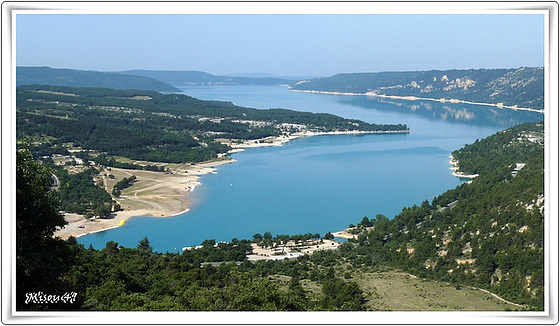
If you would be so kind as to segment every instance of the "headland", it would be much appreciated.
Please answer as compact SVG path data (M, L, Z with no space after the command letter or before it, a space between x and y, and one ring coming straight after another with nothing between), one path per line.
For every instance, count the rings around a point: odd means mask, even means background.
M104 167L100 174L104 186L109 194L117 181L135 175L136 179L132 186L123 190L121 196L114 199L121 209L104 218L91 218L87 219L82 215L71 213L65 213L65 218L68 223L65 227L55 232L55 236L64 239L71 237L79 237L116 228L125 225L127 220L135 216L170 217L185 213L189 211L190 200L187 195L200 185L200 176L207 174L217 174L216 167L221 165L233 163L237 161L227 156L251 148L274 146L281 146L285 143L298 138L325 135L363 134L396 133L406 133L410 130L401 130L397 131L349 131L315 132L308 131L275 137L269 137L253 140L239 141L227 139L216 139L224 144L229 145L232 149L225 154L214 160L196 164L165 164L167 172L161 172Z

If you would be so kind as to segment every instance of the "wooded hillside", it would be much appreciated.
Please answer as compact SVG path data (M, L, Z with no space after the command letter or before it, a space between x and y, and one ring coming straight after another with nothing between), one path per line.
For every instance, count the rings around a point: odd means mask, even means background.
M436 99L456 99L465 101L496 104L501 103L507 106L515 106L540 110L544 110L544 70L541 66L536 68L526 67L515 69L482 69L460 70L443 70L407 72L352 73L348 74L340 74L330 77L301 81L292 86L292 90L308 90L332 92L353 93L394 96L412 96Z
M180 90L162 81L143 76L104 72L69 69L57 69L46 67L16 67L16 86L27 85L48 85L78 87L101 87L119 89L135 89L159 91L170 92L180 92Z

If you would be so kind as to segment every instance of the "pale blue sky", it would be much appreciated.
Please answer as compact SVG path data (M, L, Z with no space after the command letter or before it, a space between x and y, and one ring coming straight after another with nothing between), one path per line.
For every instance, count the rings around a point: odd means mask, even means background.
M198 70L216 74L268 73L280 76L329 76L337 73L352 72L404 71L440 69L507 68L544 65L544 15L509 15L482 14L478 15L146 15L99 15L19 14L16 18L16 64L24 66L45 66L87 70L114 71L135 69L172 70Z

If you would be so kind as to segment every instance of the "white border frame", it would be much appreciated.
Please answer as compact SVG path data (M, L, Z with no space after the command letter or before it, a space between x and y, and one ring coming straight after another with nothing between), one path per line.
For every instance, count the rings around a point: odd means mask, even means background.
M2 218L2 322L12 324L235 324L434 324L558 324L558 113L558 2L407 2L403 3L349 2L167 2L3 2L2 7L2 206L2 216L12 216L15 204L13 193L15 186L15 155L15 115L13 109L15 105L15 41L16 37L15 22L17 15L30 13L61 14L262 14L298 14L302 13L327 14L510 14L538 13L545 15L545 145L547 149L545 159L545 188L546 198L545 223L545 277L548 286L545 291L545 312L472 313L464 312L285 312L278 313L234 312L207 313L203 312L155 312L143 313L121 312L63 312L43 313L16 312L11 302L15 302L12 292L15 287L15 265L13 224L10 218Z

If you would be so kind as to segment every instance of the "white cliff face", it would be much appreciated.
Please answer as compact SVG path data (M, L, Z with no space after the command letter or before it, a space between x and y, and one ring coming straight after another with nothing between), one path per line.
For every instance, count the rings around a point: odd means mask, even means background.
M421 90L422 93L428 93L432 91L433 91L434 87L430 84L428 85Z
M488 83L489 88L495 91L489 96L495 96L510 90L518 88L523 88L527 87L536 82L538 82L538 78L533 75L527 75L526 73L527 69L523 67L513 71L507 73L503 76L496 79Z
M451 82L447 82L448 86L444 87L443 90L447 91L452 90L456 88L459 89L468 90L468 88L473 87L478 83L474 80L470 79L467 77L463 77L461 78L457 78Z

